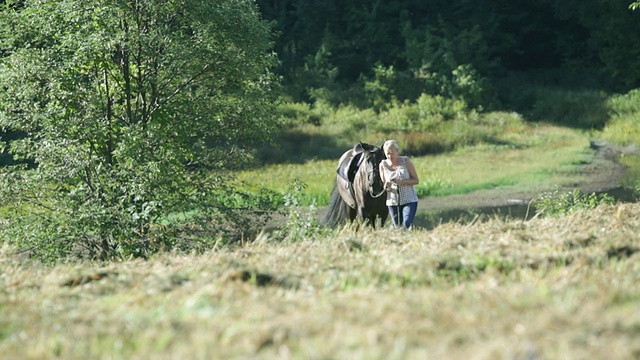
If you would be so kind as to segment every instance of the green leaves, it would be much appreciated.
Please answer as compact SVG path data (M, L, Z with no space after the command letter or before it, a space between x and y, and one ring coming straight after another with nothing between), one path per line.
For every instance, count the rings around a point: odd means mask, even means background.
M15 193L1 193L4 203L35 188L50 189L39 194L48 205L42 210L67 228L72 238L90 244L91 252L106 257L122 254L125 239L130 254L148 254L150 249L136 249L134 238L148 238L152 224L177 212L223 206L207 181L208 171L219 171L251 160L254 146L269 140L269 134L279 125L270 114L273 105L275 80L269 69L275 65L270 29L260 18L253 2L248 0L181 0L168 2L156 0L129 2L102 0L88 4L78 0L42 1L27 2L23 9L0 11L3 57L0 62L0 128L25 131L26 137L11 142L11 152L16 158L31 159L37 165L15 187ZM19 169L1 169L2 177ZM198 198L191 197L194 192L201 194ZM212 217L223 212L211 212Z
M534 199L533 204L536 209L536 213L539 215L554 217L570 214L580 210L591 210L602 204L606 204L611 205L615 203L615 198L607 194L598 194L594 193L586 194L582 193L578 188L571 191L562 191L558 188L553 191L542 195Z

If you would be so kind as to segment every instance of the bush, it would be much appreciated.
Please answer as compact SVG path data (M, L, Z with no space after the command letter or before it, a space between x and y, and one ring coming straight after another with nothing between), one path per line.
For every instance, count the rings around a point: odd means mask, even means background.
M155 0L137 1L134 7L124 2L101 2L99 6L87 7L85 1L20 2L19 10L4 8L0 13L0 35L4 52L0 58L0 128L23 132L26 136L10 140L9 153L17 163L0 168L0 207L7 209L0 214L0 221L7 219L6 226L0 227L0 241L6 240L49 260L79 252L96 259L137 256L146 257L162 249L172 249L172 235L185 228L185 223L172 223L164 229L153 227L175 214L189 214L192 225L205 226L215 235L223 231L245 230L241 215L259 209L263 203L235 189L232 170L252 162L256 147L268 141L281 124L272 116L279 88L277 77L271 71L278 63L272 50L272 30L260 17L254 2L229 0L167 2ZM238 199L250 204L248 208L228 206ZM31 162L32 167L22 166L21 160Z
M579 210L591 210L602 204L607 204L611 205L615 203L615 198L607 194L597 194L593 193L587 194L583 194L578 188L571 191L562 191L558 188L550 192L545 193L533 200L533 204L537 215L554 217L573 213Z
M286 119L286 123L292 126L298 125L309 124L319 126L320 124L321 117L317 114L313 112L309 104L305 103L301 103L285 102L278 107L277 112Z
M368 120L363 121L363 123L368 122L374 131L387 133L392 132L399 132L403 133L416 132L433 132L444 122L464 118L469 111L466 105L463 101L449 99L439 96L434 96L423 94L414 102L406 101L402 103L395 102L389 106L387 110L381 112L375 115L368 116ZM375 117L376 121L371 120Z
M361 109L353 105L334 107L327 103L317 103L312 107L306 104L292 103L282 104L279 109L287 120L288 131L278 137L279 148L275 149L271 147L261 150L259 155L265 164L281 161L302 161L304 157L325 159L341 155L340 149L345 149L360 141L381 144L383 140L393 138L403 143L403 150L406 154L415 155L433 154L482 143L508 145L510 136L525 130L526 123L518 113L499 112L481 113L469 108L464 101L423 94L415 101L394 102L388 105L386 110L377 112L372 109Z
M325 235L330 230L320 224L317 218L317 209L314 201L309 207L306 212L302 211L301 203L303 202L303 192L308 186L300 179L295 179L284 196L285 200L285 211L287 219L284 227L278 230L277 233L281 239L291 241L301 241L307 239L313 239Z
M572 91L543 87L535 88L531 117L535 120L552 122L552 123L585 129L602 129L605 125L609 117L606 105L606 98L605 94L599 92L586 90L584 91Z
M602 137L606 139L623 145L632 144L640 144L640 89L635 89L626 94L613 96L609 100L608 105L611 118L603 130Z

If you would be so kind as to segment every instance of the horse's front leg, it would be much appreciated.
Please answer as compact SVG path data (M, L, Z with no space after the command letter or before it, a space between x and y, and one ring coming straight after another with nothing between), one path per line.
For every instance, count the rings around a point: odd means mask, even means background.
M360 213L360 209L358 208L353 208L349 207L348 210L349 215L349 219L352 223L355 219L356 220Z
M359 218L365 226L369 225L375 228L375 214L372 214L371 211L367 211L365 207L359 207L358 210Z
M388 212L384 212L380 214L379 213L380 223L380 227L383 229L388 216Z
M375 229L376 225L376 221L377 215L376 213L371 211L367 211L364 207L360 207L359 210L359 214L360 218L366 226L367 225L368 225Z

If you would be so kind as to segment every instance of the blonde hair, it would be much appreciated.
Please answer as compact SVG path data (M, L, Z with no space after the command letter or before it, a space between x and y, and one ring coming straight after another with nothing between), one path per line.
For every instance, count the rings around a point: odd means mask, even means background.
M396 140L388 140L384 142L383 149L386 153L387 150L391 148L395 150L397 151L395 152L399 152L400 150L399 146Z

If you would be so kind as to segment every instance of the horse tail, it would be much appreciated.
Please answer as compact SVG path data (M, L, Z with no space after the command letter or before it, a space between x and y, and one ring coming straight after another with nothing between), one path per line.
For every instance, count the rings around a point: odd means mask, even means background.
M345 201L342 198L338 190L336 182L334 182L333 190L332 190L329 202L327 206L327 212L323 220L323 224L329 227L334 228L349 219L349 207Z

